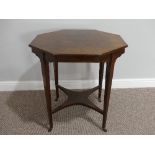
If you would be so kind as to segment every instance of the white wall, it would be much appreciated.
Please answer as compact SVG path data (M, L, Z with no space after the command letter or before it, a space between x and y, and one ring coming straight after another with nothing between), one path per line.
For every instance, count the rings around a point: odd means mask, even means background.
M143 78L155 78L155 20L0 20L0 81L34 81L42 79L41 75L39 59L35 55L31 53L31 49L27 46L31 41L37 34L56 30L61 29L77 28L80 29L96 29L114 33L121 35L128 44L130 46L126 49L126 53L119 58L116 65L115 70L114 78L116 79ZM59 78L65 80L77 80L98 79L98 64L87 64L60 64L59 71ZM51 67L52 73L51 72L53 78L53 67Z

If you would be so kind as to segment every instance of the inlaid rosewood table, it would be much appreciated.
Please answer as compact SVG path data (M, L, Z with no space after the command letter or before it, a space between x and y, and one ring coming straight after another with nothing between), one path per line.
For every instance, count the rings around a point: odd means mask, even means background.
M36 54L39 57L41 64L45 93L47 106L48 116L50 126L48 131L52 131L53 125L52 114L53 114L66 107L74 105L82 105L90 108L98 112L103 116L102 128L106 133L106 124L111 88L115 61L119 57L125 52L125 48L128 46L119 35L104 32L95 30L62 30L58 31L52 32L38 35L29 45L32 49L32 52ZM69 90L63 87L58 84L58 62L77 63L84 63L82 62L91 63L99 63L99 85L91 89L86 90L79 92ZM59 106L54 109L52 108L50 88L50 84L49 63L53 61L54 67L55 82L56 92L56 102L59 97L59 89L66 93L68 95L68 99L63 103ZM106 64L105 88L104 99L103 110L99 108L88 99L88 96L95 91L98 90L98 99L101 103L101 97L103 74L104 66L105 62Z

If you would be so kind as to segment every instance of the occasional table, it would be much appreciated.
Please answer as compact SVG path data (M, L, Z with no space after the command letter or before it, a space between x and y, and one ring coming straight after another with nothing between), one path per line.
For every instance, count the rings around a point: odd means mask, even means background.
M82 105L90 108L100 113L103 117L102 125L102 129L106 132L106 123L109 103L113 74L115 61L119 57L125 52L125 48L128 46L120 36L115 34L100 31L96 30L83 30L69 29L67 30L63 30L46 33L35 36L37 37L28 45L32 48L32 52L36 54L39 58L41 63L42 72L44 87L45 94L47 106L48 117L50 126L48 131L51 131L53 127L53 122L52 115L60 110L73 105ZM99 63L99 83L96 87L86 90L80 92L67 89L59 85L58 80L58 62L75 63L84 63L82 62L91 63ZM56 102L59 97L59 89L66 93L68 97L66 101L59 106L53 109L51 101L50 84L49 63L52 62L54 66L55 83L56 91ZM88 96L95 91L98 90L98 99L101 103L102 81L103 79L104 65L106 63L105 88L103 110L98 107L89 100Z

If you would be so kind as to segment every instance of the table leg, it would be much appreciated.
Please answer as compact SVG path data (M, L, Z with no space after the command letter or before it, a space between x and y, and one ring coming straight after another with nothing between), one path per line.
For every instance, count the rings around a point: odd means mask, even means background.
M47 62L44 53L40 59L41 63L42 72L44 87L45 94L47 106L48 117L49 121L50 127L48 131L50 132L52 130L53 126L52 114L51 99L50 85L50 81L49 68L49 62Z
M102 88L103 74L104 70L104 62L100 62L99 65L99 88L98 97L98 101L101 102L101 98Z
M53 62L54 71L55 81L56 94L56 98L55 101L57 101L59 97L59 93L58 82L58 62Z
M107 132L106 127L106 123L108 110L109 102L110 97L111 89L113 74L114 69L115 59L112 55L109 60L107 62L106 72L105 83L105 88L104 99L104 103L103 118L102 127L103 131Z

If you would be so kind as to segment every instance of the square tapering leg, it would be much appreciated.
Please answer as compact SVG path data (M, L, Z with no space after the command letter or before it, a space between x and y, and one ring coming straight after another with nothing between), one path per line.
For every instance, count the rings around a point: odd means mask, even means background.
M110 97L111 89L113 74L114 69L115 59L113 56L109 56L111 57L107 60L106 70L105 85L104 99L104 103L103 118L102 127L103 131L107 132L106 127L107 113L108 113L109 101Z
M101 102L101 98L102 88L103 74L104 70L104 62L100 62L99 65L99 86L98 97L98 101Z
M53 127L52 113L51 98L50 86L50 82L49 67L49 63L46 59L46 57L44 53L40 58L42 71L43 80L45 93L46 100L47 106L48 117L49 121L50 127L48 131L51 131Z
M57 101L59 97L59 93L58 82L58 62L53 62L54 73L55 81L56 95L55 101Z

